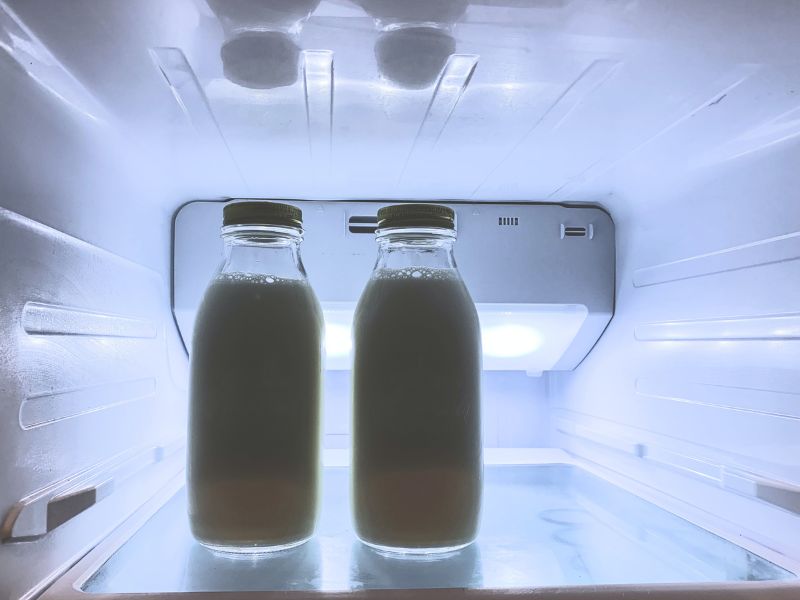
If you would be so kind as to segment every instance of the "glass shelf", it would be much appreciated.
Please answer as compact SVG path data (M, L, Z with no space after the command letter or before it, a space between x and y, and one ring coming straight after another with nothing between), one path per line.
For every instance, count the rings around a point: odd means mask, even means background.
M764 559L643 500L579 468L566 465L541 465L533 466L486 466L482 524L477 542L456 554L436 558L397 558L384 556L362 545L353 535L350 516L348 468L326 468L323 477L323 502L316 537L301 547L260 558L231 558L211 552L194 541L189 530L184 490L179 491L88 579L83 588L87 593L147 593L207 591L274 591L297 590L337 591L388 588L471 588L506 589L572 585L684 583L793 579L794 575Z

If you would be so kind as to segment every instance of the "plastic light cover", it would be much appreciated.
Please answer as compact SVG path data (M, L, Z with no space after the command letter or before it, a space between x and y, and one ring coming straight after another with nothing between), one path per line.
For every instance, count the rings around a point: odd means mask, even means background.
M521 370L536 374L553 369L578 333L588 314L587 307L577 304L477 304L481 328L483 355L483 369L488 370ZM329 303L324 306L325 324L326 368L335 370L350 369L352 365L352 326L354 305L347 303Z

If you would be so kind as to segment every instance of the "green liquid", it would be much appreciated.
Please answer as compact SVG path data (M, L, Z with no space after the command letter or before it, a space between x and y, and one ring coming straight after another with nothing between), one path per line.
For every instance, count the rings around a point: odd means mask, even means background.
M188 485L190 521L193 533L202 542L215 546L264 547L291 544L310 537L314 531L318 493L322 322L321 311L311 288L305 282L234 274L219 277L207 291L197 316L191 361Z
M480 508L482 484L482 461L480 431L480 332L476 309L463 283L452 270L417 269L405 271L380 271L368 283L355 316L353 501L357 533L361 539L374 545L415 549L452 547L470 543L475 537Z

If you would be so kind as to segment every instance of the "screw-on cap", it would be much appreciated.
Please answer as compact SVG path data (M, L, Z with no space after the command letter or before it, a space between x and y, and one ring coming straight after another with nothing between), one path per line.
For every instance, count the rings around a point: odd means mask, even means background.
M302 212L299 208L287 204L262 201L245 201L241 202L232 202L225 205L223 209L223 226L234 225L269 225L302 229Z
M454 220L455 216L453 209L442 205L432 204L407 203L389 206L379 209L377 216L379 229L412 227L429 228L442 228L454 230L455 226Z

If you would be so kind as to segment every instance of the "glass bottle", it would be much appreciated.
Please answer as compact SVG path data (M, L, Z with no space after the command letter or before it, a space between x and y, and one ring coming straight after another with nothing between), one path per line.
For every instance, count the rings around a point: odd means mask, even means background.
M459 274L452 254L456 235L453 210L439 205L408 204L385 207L378 212L378 260L355 313L354 336L353 506L357 534L362 541L383 551L423 553L451 551L471 543L476 535L482 492L482 458L480 416L480 387L481 353L479 323L475 306Z
M197 540L215 550L240 553L259 553L296 546L307 540L314 532L318 493L323 324L320 306L307 280L299 252L302 235L302 212L293 206L263 202L236 202L224 206L222 236L225 246L225 260L205 294L196 318L190 364L190 405L187 482L191 529Z

